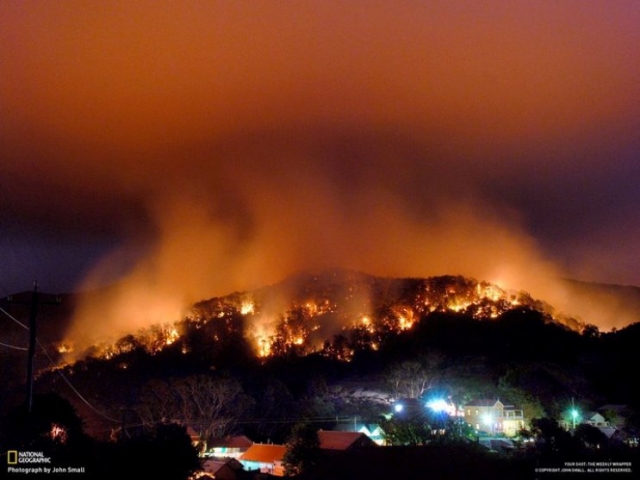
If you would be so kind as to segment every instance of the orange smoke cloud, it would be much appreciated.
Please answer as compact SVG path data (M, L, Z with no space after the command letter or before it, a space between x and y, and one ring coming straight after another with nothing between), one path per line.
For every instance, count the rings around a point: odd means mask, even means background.
M319 154L302 148L275 159L269 158L271 147L254 151L233 150L233 162L219 161L216 174L205 178L188 172L183 182L174 179L148 205L157 234L150 249L110 291L103 303L87 303L79 308L70 336L82 347L108 335L116 337L154 324L179 321L195 301L272 284L299 270L316 270L338 266L381 276L416 277L450 274L460 274L492 282L509 289L522 289L570 314L578 315L559 280L563 273L539 252L534 241L518 224L516 215L488 204L465 192L443 197L440 191L431 200L428 211L419 216L396 187L387 184L398 164L374 155L374 160L387 165L388 175L364 172L336 181L321 166L325 164L320 157L306 163L307 156ZM286 299L281 299L280 305L270 305L249 326L256 336L267 336L286 307ZM590 315L587 321L605 326L611 319ZM98 267L86 288L101 282L101 271ZM108 257L103 261L107 271L117 258ZM260 157L269 167L256 163L254 156ZM80 339L87 331L92 338Z
M596 275L611 264L620 273L621 256L592 255L594 249L611 243L585 226L576 234L577 213L598 206L600 220L626 204L626 212L637 211L636 159L626 152L637 152L638 66L638 10L634 2L593 3L469 2L302 2L274 7L264 2L138 2L1 2L0 7L0 106L0 177L16 193L17 212L45 233L61 227L89 243L96 238L117 247L94 268L84 283L86 289L117 280L99 300L81 307L70 335L78 338L114 335L156 322L175 321L193 301L276 282L295 271L338 266L391 277L465 274L510 288L524 289L572 314L581 304L554 279L595 267ZM607 328L628 320L605 309L596 317L584 311L585 320ZM559 266L549 259L549 245L558 245L559 229L566 244L554 261L571 251L577 255ZM634 241L625 243L630 265L639 265ZM607 227L613 233L626 219L621 215ZM576 240L594 245L572 248ZM637 268L624 278L637 278Z

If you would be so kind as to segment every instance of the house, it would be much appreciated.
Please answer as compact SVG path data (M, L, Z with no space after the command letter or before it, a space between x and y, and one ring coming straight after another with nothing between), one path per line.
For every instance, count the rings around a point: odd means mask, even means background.
M366 435L378 445L382 446L386 445L386 440L385 433L379 425L375 424L371 424L367 425L362 425L362 427L357 431Z
M342 451L357 448L377 446L377 445L372 439L362 432L338 431L329 431L319 430L318 435L321 450L335 450Z
M386 445L386 441L384 432L380 426L376 424L357 424L346 424L339 427L338 428L339 431L350 432L355 432L362 433L366 435L370 438L378 445L382 446Z
M583 423L589 424L589 425L597 427L610 427L609 422L605 419L603 415L597 412L589 412L585 415L585 419Z
M228 436L224 438L216 440L211 443L212 447L207 451L207 455L219 458L239 458L244 453L253 445L253 441L243 435L239 435L235 436Z
M607 439L611 440L618 432L618 431L615 427L611 426L600 426L602 427L597 427L607 438Z
M277 476L284 476L283 458L287 449L284 445L264 444L254 444L244 453L238 459L246 470L258 470L262 473L266 473Z
M473 428L478 431L482 431L489 434L503 434L506 436L515 436L520 429L524 428L525 420L523 410L513 405L496 400L490 399L478 399L466 404L464 408L464 419Z
M244 470L243 466L237 459L217 460L210 458L203 462L203 468L204 472L212 475L215 479L224 480L237 480L241 475Z
M606 404L598 408L597 412L603 415L605 419L609 421L609 424L618 428L623 428L626 424L627 419L630 414L630 410L627 405L613 404Z
M582 423L590 425L597 428L609 439L613 438L617 431L616 427L611 425L609 421L599 412L588 412L585 417Z

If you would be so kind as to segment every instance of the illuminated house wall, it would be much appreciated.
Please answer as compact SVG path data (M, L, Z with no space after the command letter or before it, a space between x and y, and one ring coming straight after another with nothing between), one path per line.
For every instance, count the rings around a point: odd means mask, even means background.
M239 460L247 471L258 470L262 473L267 473L276 476L284 476L284 467L282 461L287 448L283 445L263 444L253 444L243 455L239 457Z
M524 427L525 421L522 409L517 408L512 405L505 405L499 400L488 400L484 399L472 401L464 407L464 420L477 430L489 434L503 434L507 436L515 436L520 429Z

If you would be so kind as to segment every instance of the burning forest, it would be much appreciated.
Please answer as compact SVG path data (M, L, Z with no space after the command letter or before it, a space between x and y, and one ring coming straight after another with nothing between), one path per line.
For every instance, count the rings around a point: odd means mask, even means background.
M104 340L81 352L74 352L69 342L60 342L58 350L59 354L109 359L141 348L152 355L170 347L184 354L193 353L196 349L209 348L214 351L239 340L250 347L254 355L261 358L292 355L303 356L314 353L342 361L349 361L356 351L376 350L390 337L411 329L419 322L426 322L433 313L459 314L481 321L492 320L513 309L530 309L542 313L547 321L563 324L570 329L580 331L584 326L580 321L556 311L546 302L534 299L525 291L508 291L490 283L460 276L446 276L398 279L377 277L350 271L337 270L291 277L281 283L249 292L235 293L198 302L182 319L145 328L124 336L115 341Z

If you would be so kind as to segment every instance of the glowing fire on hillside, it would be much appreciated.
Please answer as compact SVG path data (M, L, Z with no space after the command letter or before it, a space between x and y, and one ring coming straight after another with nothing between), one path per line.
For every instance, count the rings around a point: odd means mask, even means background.
M553 316L552 307L533 299L526 292L507 292L493 284L457 277L435 277L430 279L408 280L403 284L373 285L363 282L344 285L317 281L300 293L275 307L269 295L236 294L196 304L185 318L172 324L157 325L126 336L111 344L96 346L88 353L92 356L108 359L141 348L152 354L174 347L182 354L188 354L192 349L191 340L195 331L206 338L211 348L217 348L230 338L242 338L250 344L256 356L263 358L291 353L303 355L315 352L348 362L356 349L378 350L386 337L412 329L424 317L434 312L453 312L467 315L479 320L496 318L506 311L523 306L539 310ZM70 352L73 348L68 343L61 343L58 349L60 353ZM573 319L559 318L565 323Z
M253 314L254 312L254 305L252 302L246 301L248 302L243 302L240 309L240 313L243 315Z

